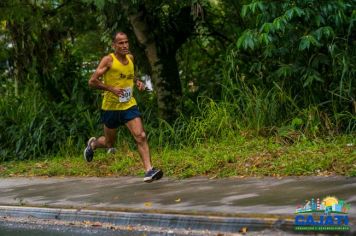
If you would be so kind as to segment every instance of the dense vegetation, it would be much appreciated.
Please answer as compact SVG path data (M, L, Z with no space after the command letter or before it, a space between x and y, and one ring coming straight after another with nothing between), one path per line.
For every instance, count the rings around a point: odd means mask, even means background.
M287 145L304 140L335 137L342 135L354 135L356 130L356 25L356 4L354 0L339 1L291 0L278 1L260 0L221 0L149 1L51 0L35 1L6 0L0 2L0 96L0 161L37 159L42 157L80 155L88 137L101 134L102 127L99 123L100 92L88 89L87 81L101 57L110 51L111 35L118 30L127 32L131 41L131 47L137 63L137 74L151 74L156 91L152 93L136 93L144 118L151 146L155 148L173 148L192 147L215 140L220 142L247 133L268 138L277 136L280 143ZM119 133L119 142L128 134L123 128Z

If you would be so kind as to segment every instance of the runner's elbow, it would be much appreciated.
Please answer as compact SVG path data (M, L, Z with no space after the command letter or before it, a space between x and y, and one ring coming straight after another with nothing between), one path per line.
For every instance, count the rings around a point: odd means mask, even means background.
M96 82L95 84L95 80L96 79L93 78L89 79L88 84L88 86L91 88L95 88Z

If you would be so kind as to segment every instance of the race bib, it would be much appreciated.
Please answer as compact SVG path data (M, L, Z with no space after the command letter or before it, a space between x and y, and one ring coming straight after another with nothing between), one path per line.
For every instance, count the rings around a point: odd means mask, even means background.
M131 98L132 94L132 89L130 86L129 88L125 88L122 90L124 90L122 95L119 98L119 102L124 103L124 102L128 102Z

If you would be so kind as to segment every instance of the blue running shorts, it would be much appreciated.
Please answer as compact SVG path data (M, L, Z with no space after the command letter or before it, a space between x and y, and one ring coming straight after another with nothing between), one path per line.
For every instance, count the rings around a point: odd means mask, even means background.
M107 127L111 129L115 129L122 125L126 124L129 121L137 117L141 117L141 113L139 111L137 106L133 106L126 110L102 110L101 117L101 122Z

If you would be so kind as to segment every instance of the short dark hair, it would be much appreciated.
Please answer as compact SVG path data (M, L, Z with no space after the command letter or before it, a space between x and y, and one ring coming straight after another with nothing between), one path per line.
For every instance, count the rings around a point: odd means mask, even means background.
M113 34L113 36L112 41L115 42L117 35L123 35L127 36L127 34L122 31L119 31Z

